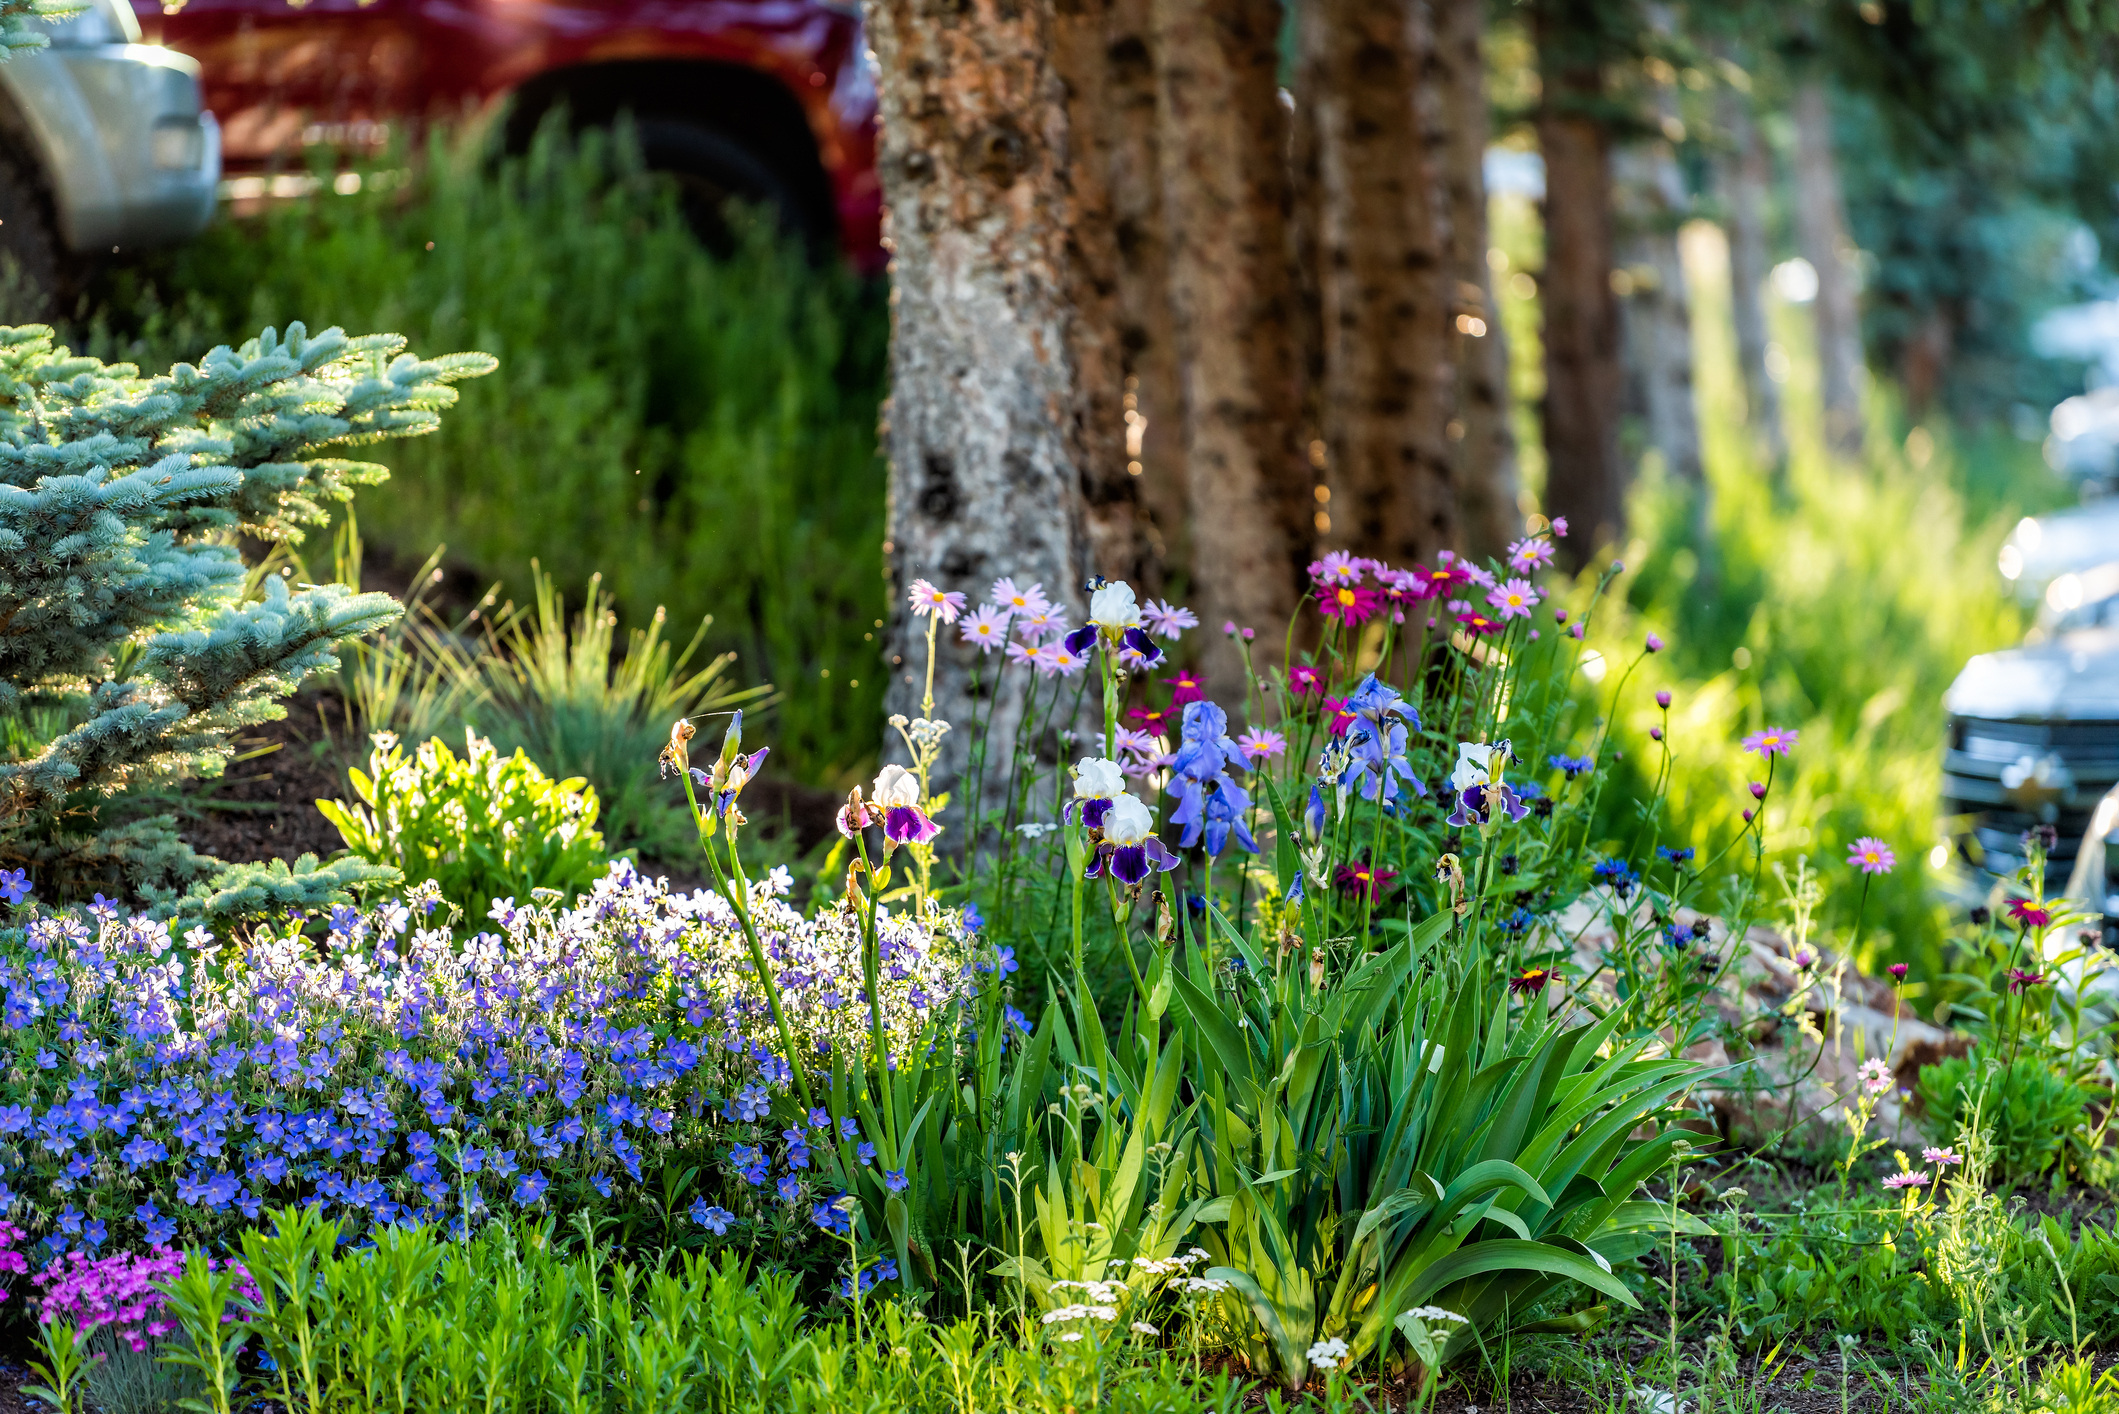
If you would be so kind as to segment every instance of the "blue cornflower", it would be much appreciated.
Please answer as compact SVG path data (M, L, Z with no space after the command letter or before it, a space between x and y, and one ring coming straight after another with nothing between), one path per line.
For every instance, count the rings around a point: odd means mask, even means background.
M1533 915L1526 909L1519 907L1499 923L1500 929L1506 934L1519 935L1528 931L1534 921Z
M1674 866L1683 864L1694 857L1695 849L1691 847L1675 848L1668 846L1657 846L1657 854Z
M1619 898L1626 898L1640 878L1625 861L1614 859L1600 859L1592 868L1592 877L1596 882L1608 885Z
M1585 757L1575 757L1562 754L1555 754L1548 757L1549 765L1565 774L1570 780L1591 770L1595 764L1592 759Z

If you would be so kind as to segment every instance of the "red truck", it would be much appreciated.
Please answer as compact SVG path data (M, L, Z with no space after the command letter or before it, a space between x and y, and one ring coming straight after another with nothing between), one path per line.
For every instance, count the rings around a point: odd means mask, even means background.
M201 62L205 103L220 120L225 168L232 176L300 168L304 149L320 146L355 157L378 154L410 126L504 112L504 139L518 149L552 109L563 107L576 125L603 124L630 113L648 165L673 176L694 219L709 224L729 196L770 206L787 228L826 248L834 244L865 271L881 268L880 191L876 174L876 94L857 5L819 0L308 0L180 0L132 0L145 35Z

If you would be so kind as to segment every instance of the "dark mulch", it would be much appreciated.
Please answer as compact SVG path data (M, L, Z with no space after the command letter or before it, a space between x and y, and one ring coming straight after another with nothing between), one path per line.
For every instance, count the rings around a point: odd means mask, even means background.
M343 707L336 695L310 691L288 701L288 717L247 731L237 741L237 755L221 778L196 783L185 793L180 828L185 839L199 852L233 863L283 859L291 862L306 852L325 857L344 846L338 832L315 807L317 799L348 799L351 792L336 739L345 739Z

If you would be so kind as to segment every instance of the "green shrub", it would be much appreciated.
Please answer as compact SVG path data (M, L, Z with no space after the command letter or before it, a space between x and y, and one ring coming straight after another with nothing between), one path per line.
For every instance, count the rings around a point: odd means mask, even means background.
M438 737L424 741L408 759L396 736L376 733L367 768L349 773L360 804L319 800L318 809L336 826L354 855L401 869L409 882L436 881L445 899L468 908L475 927L495 898L510 897L527 903L534 889L553 889L569 895L587 887L609 867L601 835L595 828L600 806L595 791L578 776L554 781L520 749L503 758L491 743L467 729L465 756L457 757Z
M680 626L720 614L702 650L738 652L745 680L810 687L783 697L775 730L780 762L817 784L843 784L874 755L883 682L871 632L886 610L882 558L885 470L876 453L875 422L883 387L887 321L881 287L757 240L722 262L696 245L665 186L642 175L631 150L588 138L577 151L550 129L519 159L434 140L399 184L370 180L362 193L276 205L259 218L221 223L181 249L127 268L109 282L84 334L91 346L131 359L227 338L260 311L406 330L417 341L486 349L499 359L500 373L468 391L439 436L385 454L391 482L363 499L362 528L411 564L445 541L452 561L521 593L536 557L572 597L599 571L625 625L646 628L660 607Z
M2085 1123L2089 1092L2069 1077L2056 1071L2046 1056L2022 1055L2006 1062L1977 1050L1964 1057L1953 1057L1921 1069L1917 1083L1927 1131L1940 1142L1946 1142L1977 1114L1979 1124L1990 1130L1998 1175L2014 1182L2044 1176L2064 1163L2071 1143Z

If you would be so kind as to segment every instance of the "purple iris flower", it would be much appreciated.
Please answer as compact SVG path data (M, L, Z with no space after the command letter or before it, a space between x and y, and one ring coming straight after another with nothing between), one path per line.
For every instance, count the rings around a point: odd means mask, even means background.
M1354 714L1345 737L1346 764L1338 777L1341 788L1358 788L1364 800L1394 801L1401 780L1410 785L1415 795L1426 795L1426 787L1414 776L1407 758L1408 728L1419 729L1419 714L1405 703L1400 694L1369 674L1345 702L1344 710Z
M1187 849L1200 843L1204 831L1209 854L1217 856L1230 838L1232 823L1237 842L1252 853L1257 849L1240 817L1251 808L1249 794L1228 775L1228 768L1249 769L1248 755L1228 734L1226 713L1217 705L1205 700L1188 703L1183 710L1180 746L1170 759L1171 777L1166 793L1178 797L1179 804L1169 817L1171 823L1185 827L1180 844Z
M1085 879L1099 877L1107 868L1113 877L1128 885L1139 884L1147 878L1152 870L1166 872L1175 868L1180 861L1160 840L1151 835L1138 844L1113 846L1100 850L1091 858L1084 872Z
M1521 821L1529 812L1529 806L1523 803L1504 781L1490 784L1467 786L1459 795L1456 807L1447 820L1450 825L1460 827L1483 825L1503 814L1512 821Z
M1093 624L1086 624L1068 633L1063 640L1063 645L1069 653L1078 657L1087 653L1097 640L1099 629Z
M884 830L885 837L898 843L925 843L939 834L940 826L915 806L901 805L888 807L885 815Z
M1122 648L1139 657L1138 667L1153 668L1162 663L1165 655L1147 631L1139 627L1125 629L1121 639Z

